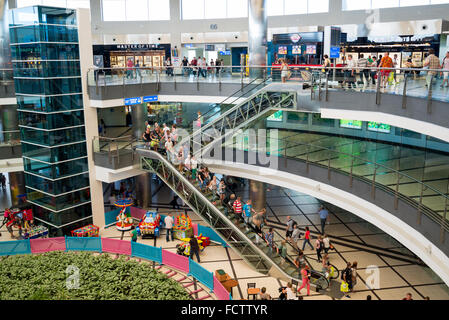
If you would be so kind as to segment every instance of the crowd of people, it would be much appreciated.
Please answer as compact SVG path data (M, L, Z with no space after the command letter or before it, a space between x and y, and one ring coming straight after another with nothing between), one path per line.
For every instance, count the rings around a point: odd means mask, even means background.
M377 56L360 53L357 61L352 54L342 57L343 73L343 78L341 85L348 88L357 88L377 85L378 80L381 88L385 88L389 85L396 85L401 81L402 77L397 76L400 74L405 75L413 75L414 80L420 75L420 70L399 70L400 66L400 60L397 53L394 53L392 58L388 52L386 52ZM438 75L443 78L440 88L449 87L449 53L448 51L440 63L439 59L435 54L434 49L430 49L422 64L418 65L410 57L403 63L403 67L410 69L417 69L421 68L434 69L444 69L440 72L432 71L426 71L426 88L434 84ZM328 55L324 55L324 60L323 67L327 68L332 66ZM378 72L377 68L392 68L387 70L381 70ZM329 72L328 68L325 72Z
M193 75L194 76L206 78L208 75L213 76L218 76L223 70L224 63L223 59L216 59L215 62L212 58L208 64L205 57L193 57L190 63L185 55L181 63L182 67L182 74L185 76Z

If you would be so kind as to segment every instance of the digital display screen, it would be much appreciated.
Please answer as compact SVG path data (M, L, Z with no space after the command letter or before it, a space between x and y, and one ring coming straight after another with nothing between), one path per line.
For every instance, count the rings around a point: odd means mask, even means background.
M357 129L362 129L362 121L356 120L349 120L341 119L340 122L340 127L346 128Z
M301 46L297 45L293 45L295 46L292 46L292 54L301 54Z
M281 110L279 110L267 118L267 120L272 121L283 121L283 111Z
M385 133L390 133L391 131L391 127L390 125L376 122L368 122L367 125L367 130L372 131L380 132Z
M283 55L287 54L287 46L279 46L278 49L278 54L285 54Z
M306 54L316 54L316 45L307 45L306 48Z

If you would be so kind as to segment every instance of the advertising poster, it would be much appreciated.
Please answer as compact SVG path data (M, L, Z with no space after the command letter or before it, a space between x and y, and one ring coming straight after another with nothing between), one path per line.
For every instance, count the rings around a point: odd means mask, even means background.
M278 49L278 54L286 55L287 53L287 46L279 46Z
M362 129L362 121L356 120L349 120L341 119L340 122L340 127L345 128L358 129Z
M390 133L391 129L391 127L390 125L376 122L368 122L367 124L367 128L369 131L373 131L385 133Z
M292 54L301 54L301 46L297 45L293 45L295 46L292 46Z
M306 50L306 54L316 54L316 45L307 45Z

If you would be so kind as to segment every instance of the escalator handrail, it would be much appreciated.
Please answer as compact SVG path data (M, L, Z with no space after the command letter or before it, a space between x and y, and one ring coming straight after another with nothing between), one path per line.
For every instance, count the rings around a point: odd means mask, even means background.
M220 105L225 104L226 101L231 98L239 92L246 88L253 83L258 80L262 78L259 77L257 78L255 78L248 83L242 88L236 91L219 103L217 104ZM232 101L226 104L232 104L243 96L249 92L244 92L246 93L243 93ZM256 88L262 84L265 84L268 80L270 78L266 77L268 78L264 78L264 81L256 85L252 90ZM205 116L213 110L213 108L209 110L204 114L202 116L204 120L205 118ZM215 112L212 116L216 114ZM210 115L209 119L211 117Z

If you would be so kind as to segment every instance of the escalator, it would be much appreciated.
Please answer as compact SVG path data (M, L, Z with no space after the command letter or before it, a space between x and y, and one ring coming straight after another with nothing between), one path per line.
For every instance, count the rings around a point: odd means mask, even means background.
M299 271L294 264L290 256L285 260L275 253L271 253L269 249L263 241L259 244L255 243L256 233L251 229L246 230L246 225L234 216L227 216L223 206L213 204L211 200L211 196L201 192L196 182L180 173L163 155L155 151L139 149L137 151L141 157L141 170L148 171L154 173L170 187L188 206L206 222L250 265L259 273L270 275L274 277L288 281L292 280L299 281ZM314 263L307 259L307 262L311 268L311 286L318 290L324 290L328 288L329 282L319 268L319 263Z
M263 274L268 274L281 279L299 281L299 270L289 256L285 260L276 253L272 253L262 240L258 245L255 241L256 237L254 230L246 228L245 224L238 217L225 215L224 207L212 203L211 196L202 192L196 182L180 173L161 153L144 149L138 147L137 152L141 158L141 169L157 174L188 206L205 221L249 264L257 271ZM250 95L245 101L236 105L224 112L220 110L209 114L203 120L203 126L194 131L191 135L178 142L177 146L188 147L201 163L201 155L228 136L243 128L260 117L266 117L280 109L290 110L296 107L296 92L286 92L270 91L267 86ZM306 263L311 267L311 286L323 290L329 286L329 282L321 271L321 265L307 259Z

